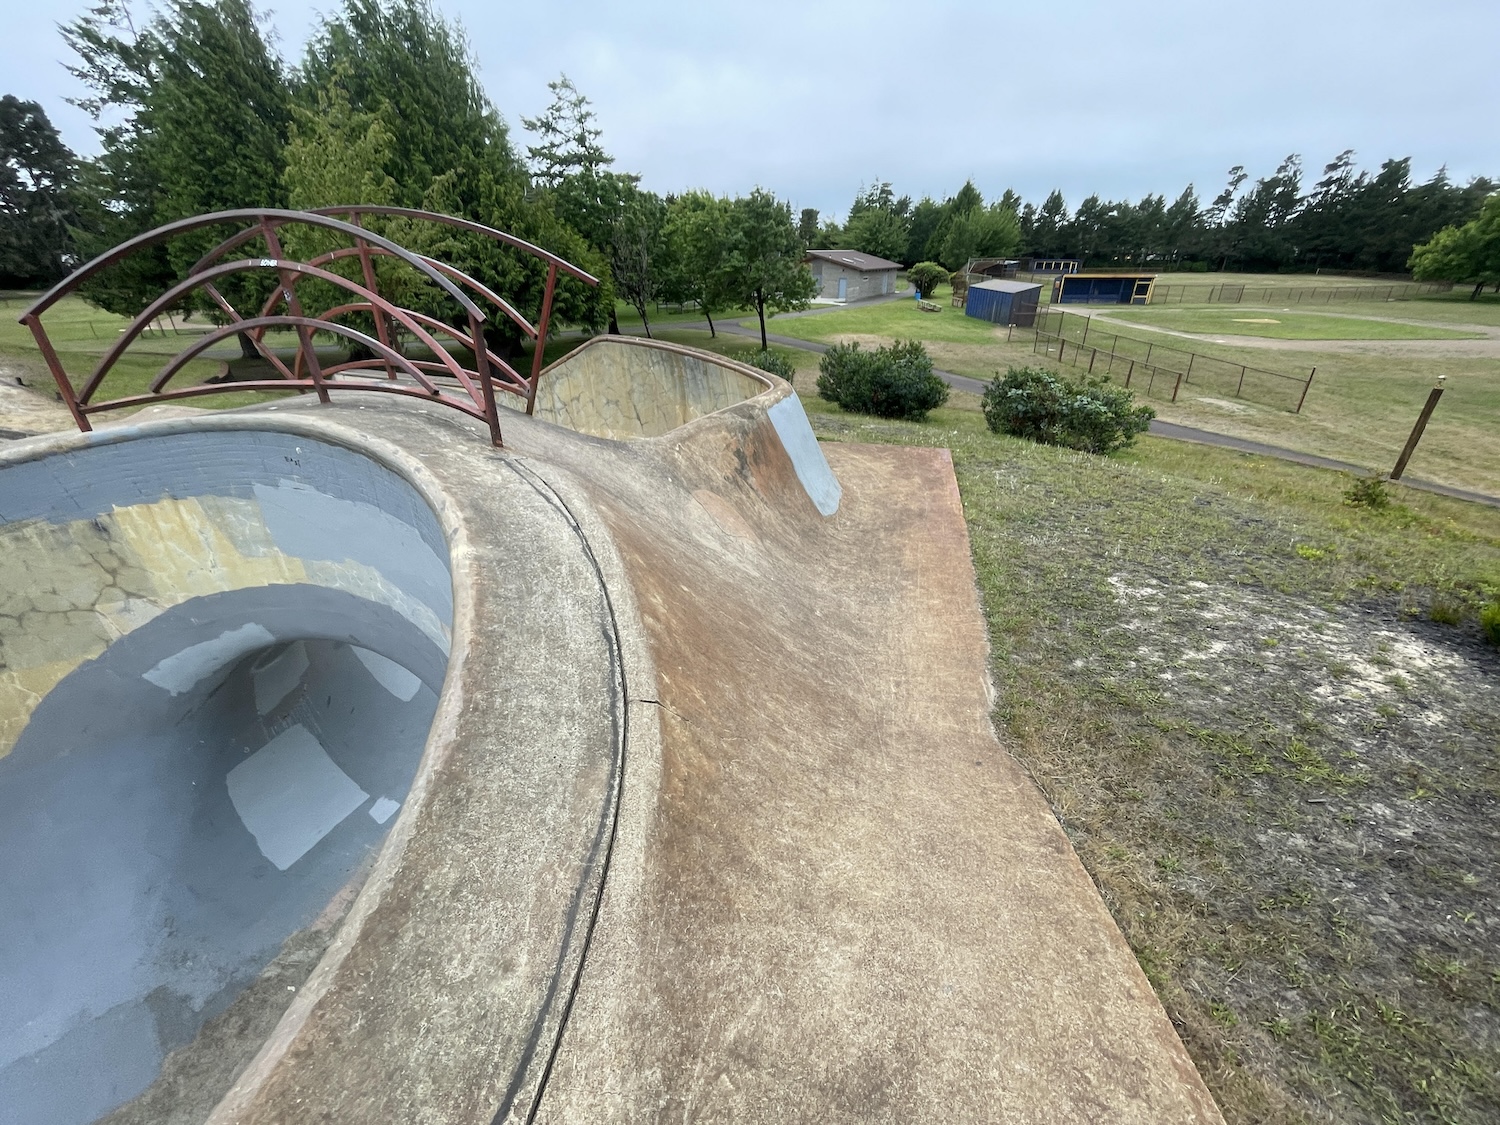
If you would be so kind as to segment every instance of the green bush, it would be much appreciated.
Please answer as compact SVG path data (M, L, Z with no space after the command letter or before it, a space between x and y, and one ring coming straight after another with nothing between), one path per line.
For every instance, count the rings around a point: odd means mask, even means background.
M1380 476L1357 477L1351 486L1343 492L1343 503L1348 506L1362 506L1381 511L1389 506L1390 498L1386 490L1384 481Z
M821 358L817 394L845 410L904 420L923 421L929 411L947 402L949 388L933 371L932 361L919 341L896 341L893 345L880 347L873 351L863 351L858 343L833 345Z
M928 261L916 264L908 272L908 278L920 294L929 298L938 286L949 281L948 271L941 265L935 262Z
M774 375L790 383L794 382L796 372L793 361L784 353L768 348L735 352L731 354L730 358Z
M1500 646L1500 599L1487 605L1480 611L1480 625L1485 636L1493 645Z
M990 383L983 396L983 409L989 429L1045 443L1093 453L1108 453L1131 444L1137 434L1146 431L1155 413L1149 406L1137 405L1130 391L1113 386L1103 379L1089 379L1077 384L1040 367L1013 367Z

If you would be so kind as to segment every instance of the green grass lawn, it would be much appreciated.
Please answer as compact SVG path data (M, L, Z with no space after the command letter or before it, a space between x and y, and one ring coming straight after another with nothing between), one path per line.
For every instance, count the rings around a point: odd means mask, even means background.
M992 643L996 728L1049 800L1230 1122L1383 1121L1492 1121L1500 1114L1500 1049L1488 1031L1500 1018L1500 957L1490 929L1500 914L1500 850L1487 826L1500 791L1493 750L1500 737L1500 655L1480 641L1474 610L1500 590L1500 511L1399 489L1384 512L1346 506L1347 477L1256 457L1152 439L1106 459L989 435L972 396L957 394L922 425L847 414L802 392L820 439L946 446L952 450Z
M75 387L82 387L105 352L113 345L129 321L91 306L73 295L59 302L42 317L54 347ZM99 402L148 392L150 382L170 359L208 329L203 322L191 322L163 332L153 330L137 339L108 374L92 401ZM29 330L16 321L33 296L8 293L0 301L0 356L9 368L19 368L29 386L54 393L54 382ZM208 358L196 358L175 377L173 385L187 386L218 374L226 362L239 356L237 343L230 341L213 347ZM227 409L266 400L266 395L253 392L231 392L182 400L188 406ZM269 333L268 338L274 346L290 349L296 338L289 333Z
M1318 368L1301 414L1290 412L1301 386L1289 381L1261 379L1269 389L1260 402L1235 396L1236 379L1199 370L1199 381L1185 384L1175 405L1156 393L1148 400L1163 419L1349 462L1378 472L1391 470L1437 374L1447 375L1447 391L1407 470L1411 476L1500 496L1500 362L1490 358L1320 351L1315 340L1293 351L1174 338L1151 332L1113 315L1091 326L1089 343L1101 343L1113 332L1133 343L1119 345L1137 359L1152 345L1154 362L1186 367L1186 357L1162 360L1161 347L1184 348L1232 364L1244 363L1304 378L1313 367ZM1076 377L1082 372L1033 351L1030 333L1018 329L1008 343L1005 331L946 307L940 314L922 313L909 301L772 320L770 328L779 334L823 342L854 338L876 344L904 336L923 340L939 368L987 382L1012 365L1038 364ZM1378 308L1416 320L1500 307L1441 299L1385 303ZM1085 321L1082 316L1068 316L1067 339L1080 340ZM1369 315L1370 305L1339 306L1340 313ZM1210 305L1210 315L1261 315ZM1179 314L1174 308L1128 310L1151 316Z
M1111 322L1121 321L1181 332L1211 335L1242 335L1291 340L1403 340L1476 338L1477 334L1424 324L1400 323L1344 313L1310 313L1284 309L1217 305L1208 307L1176 306L1129 308L1108 311L1106 317ZM1384 316L1392 303L1378 306Z
M866 337L883 339L906 338L966 344L980 344L992 341L997 337L996 325L965 316L963 309L951 307L948 288L942 286L932 300L940 306L940 312L926 312L913 300L900 300L848 307L805 316L780 316L768 319L767 332L818 342L835 342L841 339Z

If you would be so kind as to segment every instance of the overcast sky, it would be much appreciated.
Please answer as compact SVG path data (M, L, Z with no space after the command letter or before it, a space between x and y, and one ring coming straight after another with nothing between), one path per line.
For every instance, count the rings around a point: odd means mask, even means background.
M1312 0L1245 3L1074 0L838 3L537 0L523 5L482 0L433 0L439 10L465 27L490 97L524 146L519 117L537 114L548 102L546 83L564 70L593 103L618 170L640 172L647 187L663 192L695 186L733 195L761 185L801 206L842 214L860 184L889 179L901 195L945 197L970 176L989 200L1010 186L1034 202L1059 186L1072 206L1091 191L1115 199L1159 191L1171 199L1190 181L1206 201L1218 192L1234 163L1264 177L1289 153L1300 153L1310 174L1347 147L1370 169L1389 156L1412 156L1415 176L1424 180L1444 163L1459 182L1480 174L1500 179L1500 0ZM85 9L89 0L6 0L6 35L0 39L0 91L41 102L69 145L85 155L98 149L88 118L63 100L78 92L57 27ZM282 55L294 62L329 1L263 3Z

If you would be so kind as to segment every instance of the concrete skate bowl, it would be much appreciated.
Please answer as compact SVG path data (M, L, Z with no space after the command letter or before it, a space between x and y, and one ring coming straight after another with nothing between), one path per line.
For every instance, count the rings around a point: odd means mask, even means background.
M541 371L533 408L534 416L586 434L614 439L662 436L699 417L722 410L766 392L780 382L751 367L700 350L624 336L598 336Z
M0 947L8 952L0 971L0 1119L31 1123L92 1121L151 1086L169 1052L186 1047L280 957L307 958L312 943L287 940L311 929L357 885L411 789L443 684L454 617L447 547L434 513L410 484L366 456L288 435L245 431L112 442L0 467L0 856Z

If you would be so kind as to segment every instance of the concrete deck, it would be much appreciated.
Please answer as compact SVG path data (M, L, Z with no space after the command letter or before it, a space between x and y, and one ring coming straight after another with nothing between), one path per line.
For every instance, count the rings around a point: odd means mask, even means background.
M117 429L106 436L38 439L4 450L6 462L150 435L271 431L357 452L411 482L443 527L453 578L452 650L422 762L388 834L300 963L287 963L311 930L294 933L263 978L240 995L237 1039L213 1020L114 1121L286 1122L681 1121L1220 1121L1214 1104L1046 803L991 732L985 638L956 485L944 451L863 446L801 447L791 388L774 380L764 393L644 440L612 441L507 414L503 452L457 413L366 394ZM838 482L819 478L820 447Z

